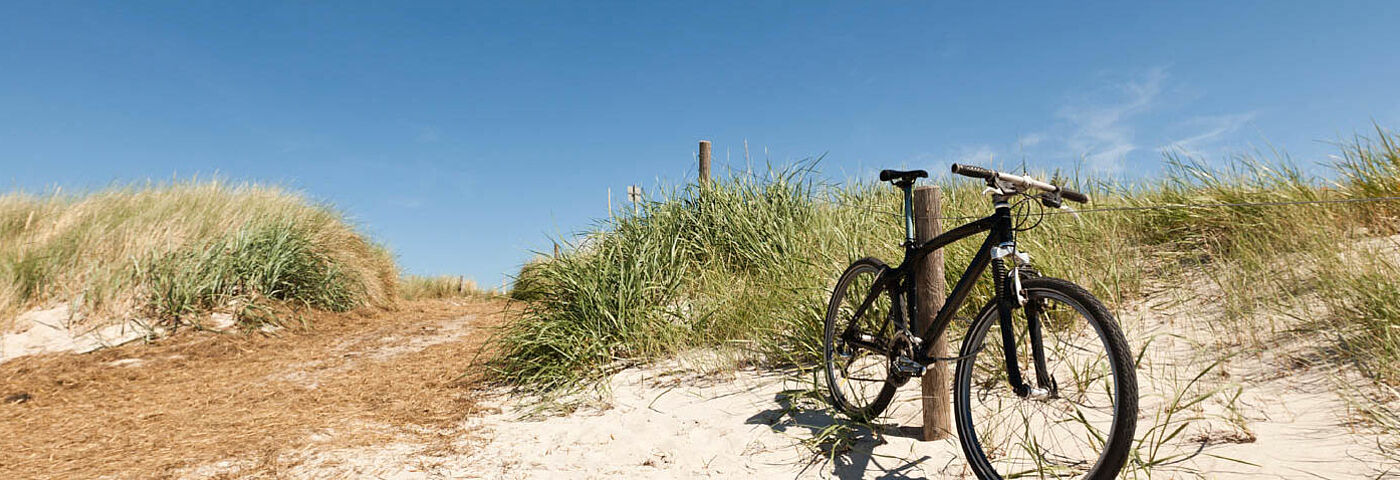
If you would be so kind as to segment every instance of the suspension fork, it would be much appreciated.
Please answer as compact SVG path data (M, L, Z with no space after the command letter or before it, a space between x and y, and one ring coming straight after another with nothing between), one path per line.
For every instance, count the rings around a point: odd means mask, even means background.
M996 279L995 286L998 317L1002 339L1004 358L1008 383L1017 396L1025 397L1030 391L1029 386L1024 383L1019 366L1015 333L1012 319L1014 309L1018 307L1014 292L1009 291L1006 284L1007 270L1003 259L997 258L992 260L992 266L993 274Z
M1057 394L1057 385L1053 377L1049 373L1044 352L1041 320L1042 310L1042 302L1030 299L1024 307L1028 323L1028 331L1031 343L1032 352L1038 387L1052 395Z
M997 222L992 232L999 239L992 252L993 272L999 320L1003 344L1004 360L1010 386L1018 396L1025 397L1033 393L1040 395L1054 395L1057 390L1056 382L1049 373L1044 351L1041 318L1043 313L1040 302L1022 298L1019 267L1014 271L1009 271L1006 262L1009 256L1016 262L1015 238L1009 208L1002 209L1004 204L999 202ZM1013 317L1014 310L1024 305L1033 363L1036 375L1037 389L1032 389L1023 379L1019 365Z
M1031 390L1022 377L1017 354L1016 336L1013 321L1013 311L1021 307L1014 279L1010 277L1005 259L1015 253L1015 239L1009 205L1003 197L996 197L996 219L991 233L996 239L991 253L994 290L999 322L1003 345L1004 361L1009 385L1015 394L1021 397L1027 396ZM1043 351L1037 347L1033 338L1033 351L1043 358Z

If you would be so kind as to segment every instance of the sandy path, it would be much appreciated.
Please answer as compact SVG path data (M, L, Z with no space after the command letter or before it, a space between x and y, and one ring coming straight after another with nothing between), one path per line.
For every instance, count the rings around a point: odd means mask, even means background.
M954 442L916 442L898 428L889 428L878 440L865 433L852 451L831 463L802 442L833 423L833 419L808 399L789 399L784 392L806 386L792 383L781 375L750 370L711 376L676 374L672 365L625 371L611 379L613 407L605 410L589 408L568 415L516 420L529 412L507 402L502 412L472 421L482 436L491 440L476 451L471 461L484 469L473 474L485 478L774 478L872 478L891 473L916 477L962 471L956 461L958 448ZM892 409L892 419L916 414L912 388ZM894 423L916 425L907 421Z
M0 397L23 395L23 401L0 403L0 478L198 478L284 475L308 458L295 453L308 448L324 451L405 440L440 448L442 432L455 432L472 409L474 392L457 377L470 369L484 327L497 323L503 303L443 301L406 302L398 310L308 314L314 330L286 329L274 335L184 332L148 345L130 344L86 354L58 353L23 357L0 364Z
M874 478L894 472L915 478L963 471L954 441L918 443L893 426L878 439L864 434L850 453L831 462L814 454L802 441L834 422L811 402L786 400L784 392L794 385L780 375L749 370L719 374L698 374L672 363L628 370L610 379L609 406L585 406L565 415L537 413L533 404L499 391L480 401L481 406L499 411L468 420L465 425L474 435L456 440L456 450L469 452L464 455L414 454L426 445L404 442L331 451L305 451L305 459L289 473L298 478L374 478L391 479L456 478L524 479L685 478ZM906 416L918 413L908 395L892 409Z
M955 440L920 442L911 437L919 414L914 389L903 390L881 435L861 434L851 451L828 461L800 443L834 421L814 404L806 409L778 399L786 384L781 376L748 371L676 385L664 380L666 369L656 367L625 372L612 379L614 406L609 410L585 409L571 414L532 419L528 408L513 407L471 422L486 441L469 456L444 462L433 472L446 478L772 478L971 478ZM1212 440L1202 454L1150 473L1140 472L1139 478L1385 478L1386 460L1377 453L1376 436L1348 428L1345 406L1325 385L1294 383L1329 380L1318 373L1263 383L1240 397L1247 428L1258 439L1250 443L1220 442L1235 430L1216 417L1195 423L1163 452L1190 454L1198 449L1201 434ZM1256 466L1218 459L1212 455L1250 462ZM1140 425L1149 427L1153 415L1147 414Z

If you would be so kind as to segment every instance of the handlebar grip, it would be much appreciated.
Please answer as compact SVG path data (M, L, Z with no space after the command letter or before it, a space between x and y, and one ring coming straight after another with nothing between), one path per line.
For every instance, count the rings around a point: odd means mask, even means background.
M1089 197L1082 193L1062 187L1059 187L1058 193L1062 198L1079 203L1088 203Z
M994 171L980 167L968 165L962 165L954 163L951 168L952 173L966 176L974 178L989 179L995 175Z

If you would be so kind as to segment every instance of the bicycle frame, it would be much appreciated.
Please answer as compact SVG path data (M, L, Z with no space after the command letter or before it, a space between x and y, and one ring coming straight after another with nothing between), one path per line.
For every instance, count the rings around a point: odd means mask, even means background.
M907 317L896 315L904 324L895 326L902 330L908 329L907 321L919 315L915 267L929 254L952 243L988 231L987 236L931 323L923 332L911 332L920 340L921 346L914 354L913 360L927 367L940 359L931 355L934 340L945 333L956 312L963 306L977 281L992 263L995 249L1014 246L1015 233L1008 195L993 195L995 212L991 215L954 228L922 243L913 242L912 201L912 184L900 185L905 197L906 236L904 259L898 266L889 270L877 281L856 312L858 317L887 289L893 293L895 311L902 307L909 313ZM999 315L1002 326L1004 349L1009 383L1020 396L1030 389L1022 380L1015 352L1015 339L1010 327L1013 307L1019 306L1014 299L1016 292L1003 292L1002 285L997 285L997 298L984 307L979 317L993 306L1000 306ZM842 335L846 341L857 346L877 351L887 350L889 346L877 345L859 338L851 338L852 323ZM994 282L1003 282L1003 278L993 278Z
M985 232L989 232L965 270L944 301L943 305L925 331L912 333L922 339L933 339L943 334L951 323L955 313L966 303L967 298L980 277L984 274L992 259L992 249L1009 242L1014 242L1014 233L1011 229L1011 218L1009 208L998 208L996 213L945 232L921 244L906 244L904 260L891 271L891 280L901 282L894 285L898 297L902 297L909 315L905 322L918 317L918 292L914 269L919 265L920 261L935 251L954 242ZM937 360L930 355L933 341L924 341L921 349L915 352L915 360L927 366ZM998 228L1003 223L1005 228Z

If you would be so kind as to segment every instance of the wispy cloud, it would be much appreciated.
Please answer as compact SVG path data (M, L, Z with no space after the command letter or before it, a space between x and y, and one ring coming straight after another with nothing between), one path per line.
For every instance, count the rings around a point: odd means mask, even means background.
M1097 99L1088 102L1062 107L1057 114L1058 118L1068 123L1071 130L1065 139L1065 145L1072 153L1084 156L1087 169L1103 173L1117 173L1123 169L1126 156L1140 147L1135 142L1135 130L1129 120L1154 107L1162 91L1162 85L1167 76L1165 67L1157 67L1147 72L1144 76L1113 85L1109 90L1112 98L1107 100Z
M1158 150L1178 150L1193 153L1199 153L1231 135L1253 121L1256 116L1255 111L1242 113L1195 117L1183 123L1183 128L1197 132L1185 137L1161 146Z
M1112 175L1124 173L1130 158L1136 161L1169 149L1199 154L1221 154L1234 138L1256 118L1256 112L1187 116L1185 121L1172 117L1192 100L1180 98L1184 87L1170 77L1167 67L1161 66L1131 75L1121 75L1092 89L1073 94L1059 106L1043 128L1019 136L1009 145L973 143L952 149L944 158L953 158L957 161L996 166L997 162L988 162L988 156L1024 156L1038 163L1042 160L1083 159L1083 169L1094 173Z

